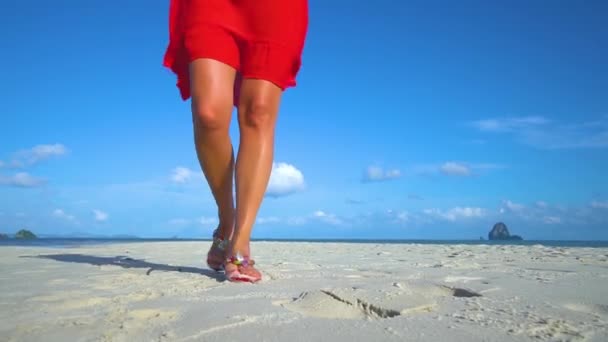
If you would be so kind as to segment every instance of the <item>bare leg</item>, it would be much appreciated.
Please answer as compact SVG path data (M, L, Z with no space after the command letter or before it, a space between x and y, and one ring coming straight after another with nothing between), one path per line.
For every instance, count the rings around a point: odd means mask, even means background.
M231 243L230 254L239 253L246 256L250 256L250 235L268 183L271 171L274 151L274 142L275 128L282 90L269 81L254 79L246 79L242 82L239 103L238 116L240 131L240 142L236 165L236 220L235 233Z
M234 171L234 153L229 134L229 129L233 104L233 89L236 71L232 67L212 59L196 59L190 65L193 124L196 151L200 164L218 207L219 233L225 238L230 238L234 225L233 179Z

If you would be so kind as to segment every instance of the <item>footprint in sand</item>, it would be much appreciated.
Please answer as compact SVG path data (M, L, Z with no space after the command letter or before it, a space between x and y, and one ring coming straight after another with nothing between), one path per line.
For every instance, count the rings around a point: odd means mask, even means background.
M438 305L439 300L446 297L472 297L481 295L469 290L419 282L415 283L400 283L389 290L375 290L356 288L343 288L309 291L301 293L299 297L287 302L279 302L274 304L280 305L289 310L308 316L323 318L356 319L364 319L368 318L377 319L391 318L402 315L433 312Z
M560 319L543 319L541 318L527 328L526 332L530 337L538 340L561 341L574 341L585 340L585 336L578 329L575 325Z

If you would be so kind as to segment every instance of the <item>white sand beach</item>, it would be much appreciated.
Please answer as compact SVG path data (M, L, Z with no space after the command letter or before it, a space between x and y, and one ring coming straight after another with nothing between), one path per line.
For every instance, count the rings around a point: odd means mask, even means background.
M146 242L63 248L0 246L0 340L7 341L426 341L608 341L608 248L565 248L534 246L440 245L266 242L254 242L254 257L265 278L259 284L237 284L224 281L222 275L208 270L203 261L209 242Z

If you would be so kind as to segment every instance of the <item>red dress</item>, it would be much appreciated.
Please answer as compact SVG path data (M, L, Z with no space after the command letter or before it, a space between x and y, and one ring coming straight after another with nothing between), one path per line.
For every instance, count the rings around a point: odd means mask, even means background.
M301 58L308 25L308 0L171 0L169 20L169 44L164 57L163 65L171 69L177 76L177 83L182 99L187 100L190 96L189 63L198 58L211 58L231 66L237 70L240 78L254 78L267 80L274 83L283 90L296 85L296 77L301 65Z

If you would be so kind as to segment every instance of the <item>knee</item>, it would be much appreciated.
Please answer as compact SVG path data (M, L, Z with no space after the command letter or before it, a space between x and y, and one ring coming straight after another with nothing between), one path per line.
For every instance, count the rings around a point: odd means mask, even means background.
M192 102L192 110L193 120L196 125L201 128L205 130L229 130L229 115L227 119L225 113L221 110L220 106L215 106L211 103L203 102Z
M252 99L239 107L239 122L242 127L263 130L271 129L274 127L276 115L276 111L275 107L267 101L256 99Z

